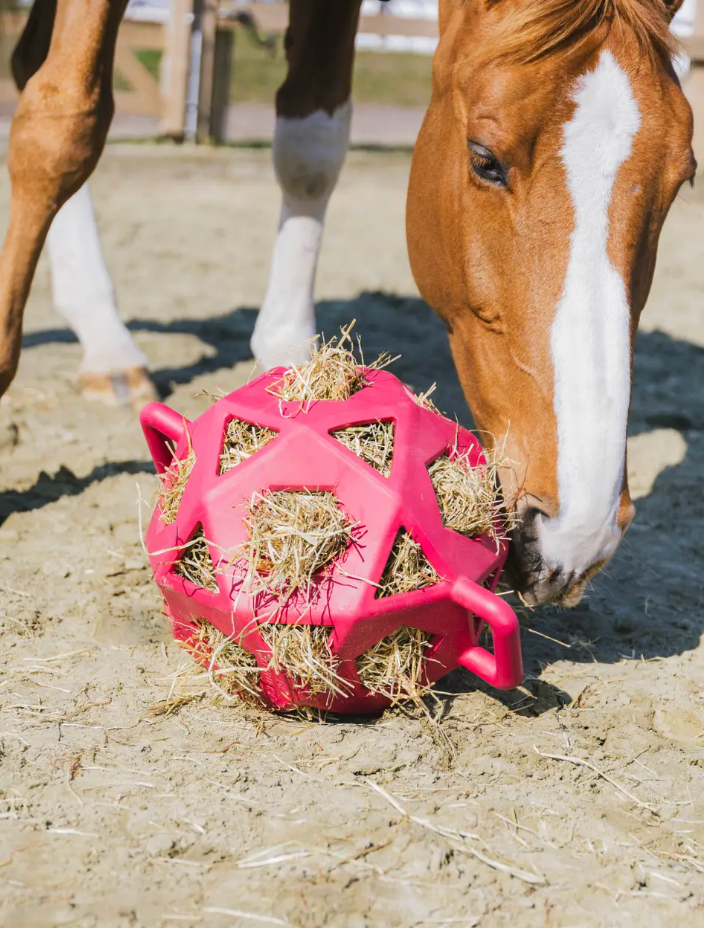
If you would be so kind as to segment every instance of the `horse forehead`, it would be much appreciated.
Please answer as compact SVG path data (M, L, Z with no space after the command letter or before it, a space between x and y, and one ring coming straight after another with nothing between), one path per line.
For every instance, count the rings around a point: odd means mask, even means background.
M620 165L630 153L632 141L641 124L641 113L629 75L609 49L601 51L595 64L576 80L570 93L576 109L565 127L565 140L563 146L563 161L566 161L565 150L578 147L581 140L588 144L598 142L602 145L597 154L602 162L609 162L604 167L609 168L612 159ZM590 158L595 154L592 150Z
M520 150L544 143L555 152L560 143L562 127L574 109L571 92L578 74L564 66L560 67L554 59L528 65L499 63L480 70L473 78L470 90L466 93L468 134L475 129L506 154L513 152L520 159Z

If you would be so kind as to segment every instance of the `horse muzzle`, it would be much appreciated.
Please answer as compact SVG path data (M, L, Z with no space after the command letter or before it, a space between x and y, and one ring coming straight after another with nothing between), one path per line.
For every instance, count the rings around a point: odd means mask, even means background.
M610 561L636 510L630 501L626 511L620 508L618 517L613 525L606 525L602 531L592 537L580 538L577 531L564 530L563 550L555 557L554 533L557 520L538 507L524 502L519 507L519 523L513 534L507 565L507 575L527 605L554 604L569 608L579 603L589 582ZM552 556L549 561L546 557L544 539L548 531L554 532L551 541ZM579 556L574 556L574 548L579 548Z

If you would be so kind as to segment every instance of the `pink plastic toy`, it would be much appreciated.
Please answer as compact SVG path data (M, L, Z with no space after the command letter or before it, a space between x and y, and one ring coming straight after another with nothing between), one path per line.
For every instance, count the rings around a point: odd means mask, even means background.
M202 618L255 654L261 671L261 687L272 708L285 709L301 704L344 713L377 714L389 704L387 697L369 693L358 680L356 657L404 624L433 634L425 665L429 684L461 665L497 688L512 688L522 681L522 665L518 621L510 605L493 593L507 554L507 545L485 536L472 539L444 527L427 468L434 459L456 447L460 453L469 450L472 465L484 462L480 445L470 433L438 414L420 406L403 384L389 372L366 371L369 385L345 401L317 401L305 406L281 401L271 393L284 371L277 368L221 399L192 423L164 405L155 402L142 409L141 422L157 471L162 473L172 462L171 444L178 458L186 458L191 442L196 460L174 523L163 524L157 507L145 538L156 582L163 594L175 637L186 642L193 636L195 618ZM339 567L334 565L325 596L306 609L302 622L335 627L329 643L341 662L337 672L350 681L350 696L316 695L298 691L282 673L269 669L270 651L257 626L258 601L242 590L242 569L227 562L248 537L242 519L253 493L264 490L329 490L337 496L344 511L364 527L360 542L349 546ZM400 528L408 530L442 580L419 591L378 598L374 594ZM348 426L391 420L395 423L392 468L388 479L329 435ZM219 476L219 465L227 424L233 417L279 433L255 455ZM180 551L201 525L217 572L218 593L196 586L173 570ZM301 620L301 606L293 597L275 619L280 623ZM484 621L491 627L494 653L477 644Z

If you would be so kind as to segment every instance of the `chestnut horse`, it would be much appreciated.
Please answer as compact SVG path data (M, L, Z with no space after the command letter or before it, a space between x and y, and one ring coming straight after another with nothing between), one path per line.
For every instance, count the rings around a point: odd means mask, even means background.
M461 382L477 425L488 435L509 436L508 453L516 466L502 477L520 515L512 557L516 585L529 602L576 603L587 581L611 558L634 513L628 490L625 461L634 333L651 285L660 230L680 185L695 176L691 113L672 68L669 24L682 0L440 0L440 42L434 59L432 99L414 153L407 214L407 236L412 269L422 295L444 320ZM12 64L21 94L10 137L11 217L0 261L0 393L10 384L17 366L23 310L37 260L48 232L56 305L64 312L84 347L83 384L95 393L149 393L145 362L117 315L85 184L101 153L113 110L111 86L114 43L126 0L37 0ZM287 40L288 75L278 94L274 161L284 200L268 288L252 339L253 352L268 365L301 361L315 327L313 285L326 208L343 162L349 136L351 77L360 0L291 0Z

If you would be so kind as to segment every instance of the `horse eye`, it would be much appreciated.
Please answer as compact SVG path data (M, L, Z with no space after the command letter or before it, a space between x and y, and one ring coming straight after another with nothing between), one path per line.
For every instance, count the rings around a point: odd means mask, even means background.
M508 183L506 170L499 160L485 147L469 140L467 146L469 151L470 165L475 175L482 180L498 186L507 187Z

